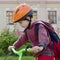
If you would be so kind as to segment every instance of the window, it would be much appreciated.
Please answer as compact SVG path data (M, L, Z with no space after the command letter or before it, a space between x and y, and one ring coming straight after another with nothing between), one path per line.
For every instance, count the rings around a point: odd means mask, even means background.
M36 20L37 18L37 11L33 11L33 20Z
M13 25L12 19L13 15L13 11L6 11L6 15L8 22L8 24Z
M48 11L48 15L49 23L54 24L58 23L57 22L57 11Z

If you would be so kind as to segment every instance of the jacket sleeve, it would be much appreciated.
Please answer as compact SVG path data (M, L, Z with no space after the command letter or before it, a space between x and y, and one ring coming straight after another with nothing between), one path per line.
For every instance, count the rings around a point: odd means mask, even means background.
M13 46L16 48L18 48L24 44L28 39L26 33L23 33L21 36L21 38L20 36L16 42L14 42Z
M42 47L46 48L46 45L47 47L50 42L50 36L48 32L44 26L44 25L41 24L39 25L38 34L39 46L44 46Z

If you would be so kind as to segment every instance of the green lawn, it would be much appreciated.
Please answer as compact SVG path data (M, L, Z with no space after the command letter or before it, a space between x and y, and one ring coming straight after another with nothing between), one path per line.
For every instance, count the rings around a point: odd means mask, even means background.
M5 57L0 57L0 60L18 60L18 57L11 56L7 56L7 58ZM34 58L30 56L23 56L22 60L34 60Z

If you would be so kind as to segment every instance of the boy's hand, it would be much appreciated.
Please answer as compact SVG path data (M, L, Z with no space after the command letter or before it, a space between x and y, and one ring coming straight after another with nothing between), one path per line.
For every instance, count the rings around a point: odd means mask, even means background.
M9 51L13 50L11 49L16 47L13 46L9 46L8 49Z
M42 51L43 50L43 46L39 47L40 46L34 46L36 47L32 47L33 54L34 52L35 54Z

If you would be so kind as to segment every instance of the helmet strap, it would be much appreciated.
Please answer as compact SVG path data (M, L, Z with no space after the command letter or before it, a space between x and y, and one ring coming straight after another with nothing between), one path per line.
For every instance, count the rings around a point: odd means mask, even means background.
M28 21L29 21L28 27L23 31L25 31L30 28L31 22L33 20L29 19L31 20L25 19Z

